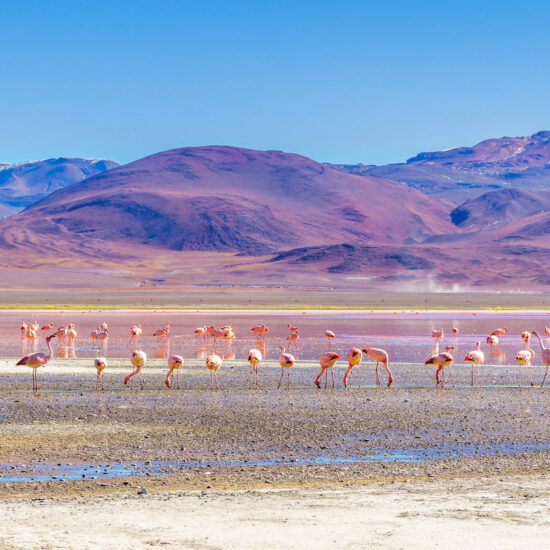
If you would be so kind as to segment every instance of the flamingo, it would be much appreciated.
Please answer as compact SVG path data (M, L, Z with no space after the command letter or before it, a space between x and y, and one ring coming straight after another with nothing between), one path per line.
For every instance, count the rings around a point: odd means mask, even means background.
M99 328L103 331L108 331L108 326L106 322L102 322Z
M37 333L33 328L29 327L27 330L26 335L27 338L32 340L37 338L38 337Z
M361 351L376 362L376 386L380 388L380 380L378 372L378 367L379 363L382 363L388 375L388 380L387 387L390 388L394 380L391 371L389 367L389 358L388 354L385 350L377 348L365 348Z
M41 330L45 331L49 331L53 329L54 324L52 323L45 325L41 327Z
M37 375L36 369L47 364L50 360L53 354L50 341L57 336L53 334L46 338L46 344L48 349L48 353L38 352L25 356L18 361L17 366L24 365L29 366L32 370L33 393L37 392Z
M444 333L443 329L435 329L435 326L432 330L432 337L435 338L442 338L444 337Z
M452 329L452 334L457 335L458 335L459 331L459 329L455 326L453 326Z
M169 370L165 380L165 383L168 388L172 388L172 381L175 373L175 388L179 390L179 368L183 366L184 362L184 358L178 355L173 355L168 358L168 364Z
M320 360L321 369L319 373L314 382L318 389L320 386L320 379L324 372L325 375L325 390L327 387L328 369L331 369L332 381L332 387L334 390L334 374L332 368L337 361L341 356L336 353L332 352L327 352L321 355Z
M523 331L521 335L522 340L527 343L529 343L531 335L528 331Z
M20 331L23 338L26 334L28 329L28 325L26 322L22 321L20 327Z
M78 335L74 324L70 324L67 329L66 333L69 343L69 345L74 346L74 344L75 340Z
M480 365L484 364L484 354L481 350L481 343L479 340L476 344L476 350L469 352L465 357L464 361L472 365L471 372L471 386L474 387L474 365L477 365L477 369L478 381L481 388L481 382L479 366Z
M259 338L270 330L269 329L268 327L262 324L263 325L256 326L251 328L251 331L255 333L257 337L257 339L261 339Z
M285 368L287 369L287 389L291 388L290 387L290 369L295 363L295 359L293 355L285 352L285 348L282 346L280 346L281 353L279 357L279 363L282 369L280 378L277 389L280 389Z
M526 342L526 349L521 350L516 354L515 359L518 364L518 374L517 378L518 382L518 387L521 387L521 366L523 365L525 369L525 372L530 382L530 386L534 386L534 384L529 373L527 369L530 365L533 358L535 354L532 350L528 348L528 344Z
M40 328L40 326L36 321L35 323L31 323L29 326L36 332L38 332Z
M214 390L214 380L215 382L215 386L219 391L219 386L217 376L217 372L222 365L222 361L221 357L215 354L212 354L206 357L206 368L210 371L211 383L211 389Z
M292 333L297 333L299 331L298 327L294 326L293 326L290 324L288 324L288 330Z
M94 359L94 366L97 372L96 385L96 392L99 388L100 383L101 381L101 389L104 390L104 383L103 372L107 365L107 360L103 357L99 357Z
M548 371L550 364L550 348L546 348L543 343L542 339L538 332L534 331L532 333L539 341L541 348L541 357L543 362L546 367L546 370L541 384L541 388L543 387L545 382Z
M499 341L499 337L495 335L491 334L486 339L486 341L489 345L494 346L498 345Z
M440 374L444 367L451 365L454 359L450 352L455 348L451 346L447 346L446 351L433 356L428 359L425 363L425 365L433 364L433 365L437 366L436 375L436 388L440 385L442 389L444 386L443 381ZM456 387L452 376L452 370L450 370L451 380L454 388Z
M545 333L546 335L550 335L550 329L547 325L545 328Z
M505 328L498 328L493 331L490 335L499 337L505 335L507 331L507 327L503 327Z
M203 326L195 329L194 332L195 335L205 337L207 333L207 327Z
M291 333L286 339L286 340L288 343L289 349L291 345L294 341L295 346L297 346L297 341L298 341L300 337L298 332L293 332L295 333Z
M348 368L344 376L343 381L344 386L347 387L347 381L349 375L351 383L351 378L352 370L354 366L359 365L362 359L362 351L358 348L352 348L348 353L347 357L348 361ZM358 377L359 383L358 385L360 389L360 372L358 369Z
M258 366L262 360L262 353L257 349L251 349L248 353L248 357L247 359L250 365L249 374L249 389L252 389L252 377L253 369L255 372L255 380L256 378L255 385L256 389L258 389Z
M331 339L332 341L335 337L335 333L333 331L329 330L325 330L324 337L328 339L328 348L330 351L331 345Z
M145 352L140 350L134 350L131 355L131 362L134 367L134 371L125 377L124 382L125 386L130 380L130 389L133 389L133 377L139 374L140 387L143 389L143 381L141 373L141 369L145 366L147 360L147 356Z
M141 325L133 325L130 329L130 342L132 342L137 341L142 334L142 329Z

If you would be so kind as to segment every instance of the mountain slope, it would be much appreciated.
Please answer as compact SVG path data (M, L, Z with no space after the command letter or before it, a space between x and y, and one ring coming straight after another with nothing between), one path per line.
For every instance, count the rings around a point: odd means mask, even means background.
M231 147L213 146L176 149L150 156L92 177L56 192L0 225L0 238L3 246L20 248L41 243L47 248L55 241L57 247L65 245L75 253L83 242L141 244L169 250L194 250L264 254L287 248L342 243L396 243L418 241L435 234L455 232L447 208L439 202L395 182L346 174L301 156L274 151L256 151Z
M45 160L25 162L16 164L0 164L0 218L13 214L59 189L119 165L115 162L102 159L54 158Z

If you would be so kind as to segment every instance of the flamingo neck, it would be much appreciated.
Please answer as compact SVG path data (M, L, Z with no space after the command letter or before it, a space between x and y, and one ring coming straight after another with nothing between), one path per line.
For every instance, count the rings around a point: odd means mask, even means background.
M537 332L534 333L538 339L542 350L544 350L546 349L543 342L541 337L539 333Z

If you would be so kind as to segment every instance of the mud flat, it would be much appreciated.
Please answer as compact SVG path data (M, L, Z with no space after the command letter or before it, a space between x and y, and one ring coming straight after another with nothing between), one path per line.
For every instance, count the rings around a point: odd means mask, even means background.
M181 390L163 389L164 360L153 360L144 376L144 390L129 391L121 382L130 365L113 360L103 393L93 391L95 373L87 361L77 359L60 367L49 366L39 372L40 395L29 393L30 373L13 369L12 360L0 362L1 431L0 454L0 516L4 519L0 537L0 548L228 548L315 548L364 547L367 542L382 548L469 547L497 548L540 547L542 538L549 536L550 454L550 428L547 417L550 389L505 387L474 389L462 384L456 389L431 389L433 374L419 366L400 371L400 385L390 389L365 388L317 390L311 384L318 365L307 361L292 372L291 390L275 390L280 371L272 361L261 370L261 390L247 390L247 368L228 362L220 372L220 391L211 391L203 362L190 362L180 374ZM468 370L457 368L454 375L468 381ZM409 387L420 375L427 385Z

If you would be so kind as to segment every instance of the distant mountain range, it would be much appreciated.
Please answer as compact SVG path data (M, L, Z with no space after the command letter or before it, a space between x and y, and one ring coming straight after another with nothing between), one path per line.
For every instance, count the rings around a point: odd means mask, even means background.
M0 223L0 251L13 270L64 270L77 282L79 270L93 270L99 282L116 276L134 284L153 279L158 284L199 284L288 285L404 289L545 288L550 282L547 268L550 250L550 132L541 132L528 137L487 140L473 147L421 154L403 164L380 166L321 164L302 156L276 151L259 151L223 146L195 147L165 151L122 166L106 161L62 160L59 174L71 173L76 181L70 185L68 175L41 186L38 170L32 180L36 195L48 195ZM85 170L97 170L87 178L77 176ZM59 188L49 195L52 184ZM24 171L30 181L31 170Z
M536 191L548 188L550 179L550 131L542 131L530 136L510 138L490 139L471 147L459 147L443 151L421 153L404 163L381 166L367 165L332 165L338 169L349 173L379 176L393 180L414 188L426 194L442 198L457 204L476 197L490 190L515 188L527 191Z
M0 163L0 218L16 213L33 203L66 186L83 180L89 177L119 165L112 161L101 159L55 158L45 160L24 162L15 164Z

